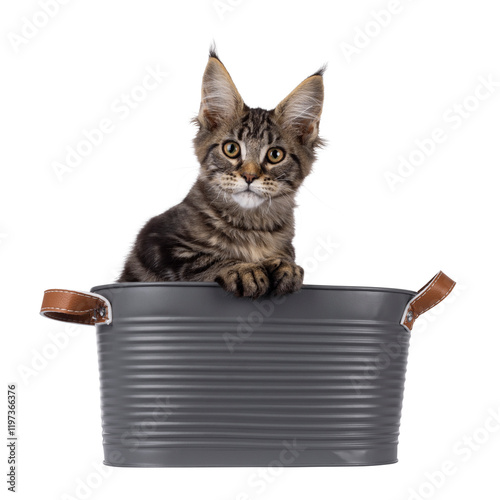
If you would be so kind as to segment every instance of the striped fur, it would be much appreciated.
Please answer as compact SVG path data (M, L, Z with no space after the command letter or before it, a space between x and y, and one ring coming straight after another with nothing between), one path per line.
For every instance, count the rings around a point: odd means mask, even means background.
M150 220L139 233L119 281L123 282L146 281L215 281L234 295L255 298L267 293L284 294L299 290L303 280L303 270L294 263L295 254L293 246L295 194L312 167L316 148L321 145L318 130L323 100L322 70L305 80L273 110L250 108L243 102L229 74L213 50L203 77L201 110L194 121L199 127L193 144L201 167L198 178L183 202ZM236 158L228 157L223 148L228 141L235 142L240 152ZM285 154L281 162L273 164L267 153L273 148L278 148Z

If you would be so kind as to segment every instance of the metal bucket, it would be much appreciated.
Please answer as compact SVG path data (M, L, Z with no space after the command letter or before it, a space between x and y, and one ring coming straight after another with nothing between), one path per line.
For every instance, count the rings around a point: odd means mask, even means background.
M416 317L446 296L455 284L441 272L419 292L382 288L306 286L298 293L283 297L267 297L253 301L229 296L217 285L210 283L161 283L113 284L92 288L92 294L59 290L47 291L42 313L56 319L96 324L100 375L104 460L106 465L142 467L185 466L265 466L278 463L283 466L344 466L389 464L397 461L397 449L410 331ZM59 292L90 297L94 305L51 304ZM68 312L80 309L81 315Z

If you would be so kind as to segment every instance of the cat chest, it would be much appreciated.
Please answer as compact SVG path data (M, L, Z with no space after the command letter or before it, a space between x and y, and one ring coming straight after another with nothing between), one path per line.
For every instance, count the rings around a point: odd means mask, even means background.
M251 231L223 238L212 235L212 240L229 259L240 259L249 262L257 262L269 258L276 257L276 255L283 252L286 246L285 241L279 235L268 232L249 232Z

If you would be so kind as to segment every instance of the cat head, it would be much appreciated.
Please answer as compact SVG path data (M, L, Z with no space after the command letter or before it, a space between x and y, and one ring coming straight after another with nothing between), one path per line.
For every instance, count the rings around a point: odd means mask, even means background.
M248 107L242 99L228 72L213 49L203 77L201 103L199 113L195 121L199 128L194 142L196 154L201 166L199 180L210 194L218 201L247 209L254 209L260 206L267 200L272 204L273 200L292 199L305 178L310 172L315 156L315 149L323 144L318 134L324 94L322 69L305 80L272 110Z

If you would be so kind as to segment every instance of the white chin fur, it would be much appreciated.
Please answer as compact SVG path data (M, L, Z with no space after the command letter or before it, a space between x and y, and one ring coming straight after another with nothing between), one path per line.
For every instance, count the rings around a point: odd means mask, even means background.
M240 206L247 209L251 208L255 208L261 205L265 199L250 191L245 191L243 192L232 195L233 200L237 202Z

